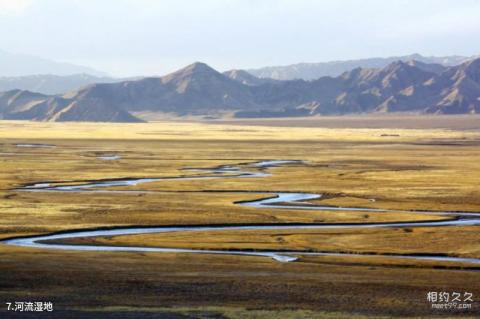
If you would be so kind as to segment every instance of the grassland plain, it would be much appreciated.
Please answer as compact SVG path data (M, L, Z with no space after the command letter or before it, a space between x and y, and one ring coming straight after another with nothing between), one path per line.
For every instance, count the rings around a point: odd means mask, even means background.
M430 129L355 129L297 128L169 122L138 124L29 123L2 121L0 127L0 239L68 230L139 225L193 225L266 223L352 223L441 219L446 217L411 213L410 210L441 210L480 212L480 134L474 131ZM478 303L466 311L433 311L425 298L428 291L469 291L480 297L480 276L478 271L444 262L396 260L386 257L371 258L360 254L355 257L303 257L292 263L281 263L262 257L143 253L58 251L0 245L0 301L45 300L54 302L56 311L49 318L70 316L99 318L115 314L128 318L347 318L354 316L400 317L475 316L479 313ZM438 254L480 258L478 226L417 228L209 232L158 234L75 239L75 243L85 242L101 244L224 249L285 249L363 253ZM208 167L254 162L262 159L287 159L304 160L305 164L269 168L271 176L260 178L162 181L114 189L147 190L152 193L85 193L21 192L18 188L30 183L49 182L73 184L88 180L134 177L161 177L203 174L199 171L184 170L189 167ZM233 203L267 196L237 191L291 191L324 194L322 198L310 202L347 207L387 208L404 211L400 213L331 212L245 207ZM16 144L43 144L55 145L51 148L20 147ZM97 157L112 154L121 156L120 160L106 161ZM1 309L0 317L16 316Z

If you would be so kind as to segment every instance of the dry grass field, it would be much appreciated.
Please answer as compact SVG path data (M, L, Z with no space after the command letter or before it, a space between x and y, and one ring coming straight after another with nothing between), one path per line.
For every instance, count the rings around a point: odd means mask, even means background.
M404 114L402 115L385 113L387 114L375 114L331 116L285 118L245 119L224 119L209 121L212 123L235 125L247 125L262 126L285 127L300 127L323 128L365 128L376 129L380 128L397 129L444 129L467 130L480 130L480 116L471 114L455 115L432 115Z
M379 128L371 129L264 126L169 122L137 124L31 123L0 121L0 239L72 230L136 226L315 223L366 223L446 219L446 216L412 213L413 210L434 210L480 212L480 132L467 130ZM480 311L477 301L470 310L433 310L425 297L428 291L471 292L480 299L480 271L471 265L437 261L421 261L390 258L381 254L430 254L480 258L480 236L477 226L461 227L429 227L377 229L351 229L188 232L73 239L68 242L107 245L224 249L329 251L359 253L355 256L303 256L296 262L282 263L263 257L168 253L88 252L30 248L0 245L0 301L44 300L54 302L56 311L47 318L135 318L304 318L477 317ZM149 177L167 177L204 174L184 168L205 168L254 162L263 159L302 160L306 163L268 168L270 176L258 178L199 180L168 180L111 189L140 191L131 193L25 192L18 189L25 185L44 182L73 185L90 180ZM353 212L260 208L239 206L235 202L267 197L272 191L317 193L325 196L309 203L349 207L394 209L401 212ZM43 144L56 146L48 148L20 147L16 144ZM101 160L97 156L114 154L122 157L113 161ZM0 307L0 318L18 318ZM361 253L379 254L371 258Z

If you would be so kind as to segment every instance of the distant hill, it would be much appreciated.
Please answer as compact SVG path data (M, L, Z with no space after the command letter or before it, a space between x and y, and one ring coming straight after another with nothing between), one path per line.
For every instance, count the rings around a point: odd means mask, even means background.
M457 56L435 57L427 57L417 54L410 55L384 58L373 58L353 60L325 62L321 63L301 63L283 66L274 66L245 70L249 73L260 78L268 78L280 80L291 80L295 79L312 80L325 76L338 76L344 72L360 67L363 68L382 68L395 61L409 61L414 60L426 64L438 64L444 66L452 66L460 64L472 58L471 57Z
M99 77L105 77L107 74L91 68L75 64L58 62L33 56L10 53L0 50L0 77L8 77L27 76L41 74L58 75L62 76L66 75L83 74L90 74Z
M241 72L220 73L203 63L195 63L168 75L122 82L93 84L63 95L45 95L19 90L5 92L0 95L0 117L6 119L23 119L53 121L97 121L130 122L141 121L132 114L149 113L163 113L178 116L192 116L216 117L227 113L239 117L272 117L351 114L382 112L399 112L441 114L472 114L480 112L480 58L465 61L459 65L446 67L438 64L428 64L418 61L395 61L382 68L355 68L335 77L326 76L312 81L298 80L281 81L256 79Z
M13 90L4 93L0 93L0 119L21 120L52 121L79 121L102 122L140 122L140 120L129 113L115 106L97 101L94 104L93 101L84 102L58 96L50 96L32 92L19 90Z
M243 70L229 70L222 73L229 78L242 83L243 84L251 86L255 86L267 83L273 83L279 81L274 79L266 78L259 78Z
M78 74L61 76L55 75L42 74L42 75L19 76L15 77L0 77L0 92L17 89L52 95L57 94L62 94L74 90L76 90L87 85L95 83L109 83L121 81L121 80L108 77L99 77L86 74Z

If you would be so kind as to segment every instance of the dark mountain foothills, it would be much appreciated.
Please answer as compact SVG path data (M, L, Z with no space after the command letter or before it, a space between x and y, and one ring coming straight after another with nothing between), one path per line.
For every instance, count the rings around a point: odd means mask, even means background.
M223 74L202 63L195 63L168 75L124 82L94 84L63 95L46 95L19 90L8 91L0 94L0 118L7 119L53 121L82 121L137 122L142 120L132 115L146 112L170 114L176 116L200 116L209 118L229 114L239 117L269 117L331 115L382 112L407 112L437 114L474 114L480 112L480 57L448 68L439 64L428 64L417 61L396 61L380 69L356 68L336 77L324 77L311 81L300 80L284 81L256 78L243 71L229 71Z

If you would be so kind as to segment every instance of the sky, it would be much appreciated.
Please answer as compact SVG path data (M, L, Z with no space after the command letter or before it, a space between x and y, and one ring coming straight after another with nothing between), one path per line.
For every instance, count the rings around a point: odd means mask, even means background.
M252 68L275 65L285 65L303 62L319 62L374 57L396 56L417 53L424 55L475 55L480 53L480 0L246 0L0 0L0 49L9 52L32 55L59 61L87 65L115 76L162 75L196 61L204 62L221 71L236 68Z

